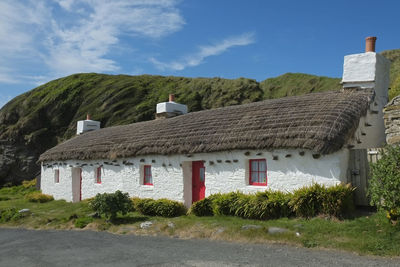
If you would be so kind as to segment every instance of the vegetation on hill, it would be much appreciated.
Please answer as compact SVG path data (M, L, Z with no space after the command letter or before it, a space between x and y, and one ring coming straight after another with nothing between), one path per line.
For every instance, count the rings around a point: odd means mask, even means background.
M396 50L391 50L383 51L381 54L391 61L390 76L390 81L391 79L390 86L389 95L389 99L391 99L398 95L400 95L400 49L394 49Z
M342 79L336 78L323 77L300 73L287 73L280 76L274 78L270 78L265 80L260 83L260 87L261 87L264 93L264 99L281 98L281 97L301 95L308 93L317 92L327 91L332 90L337 90L341 88L340 81Z

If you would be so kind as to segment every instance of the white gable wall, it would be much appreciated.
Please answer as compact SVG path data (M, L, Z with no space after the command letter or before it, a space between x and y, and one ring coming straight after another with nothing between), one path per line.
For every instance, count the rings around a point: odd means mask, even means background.
M337 184L341 182L346 183L349 157L349 151L345 149L328 155L321 155L319 159L314 159L311 151L303 150L245 151L240 151L196 154L192 155L151 156L123 159L133 165L125 165L121 159L116 162L98 160L84 161L47 162L51 167L42 165L42 193L51 194L57 199L64 199L68 201L72 201L71 169L82 165L82 199L93 197L98 193L120 191L127 192L132 196L143 198L166 198L182 202L187 206L191 205L192 194L191 187L191 161L205 160L206 176L205 184L206 188L206 196L220 192L225 193L239 190L245 193L252 193L268 189L286 191L292 191L303 186L310 185L315 182L329 186ZM265 158L267 162L267 186L255 186L249 185L249 159ZM153 186L143 185L143 176L142 171L143 165L152 165ZM102 184L95 183L95 169L102 164ZM60 180L58 184L54 183L54 169L60 169ZM302 157L299 153L300 151L306 152ZM279 158L275 161L273 157Z

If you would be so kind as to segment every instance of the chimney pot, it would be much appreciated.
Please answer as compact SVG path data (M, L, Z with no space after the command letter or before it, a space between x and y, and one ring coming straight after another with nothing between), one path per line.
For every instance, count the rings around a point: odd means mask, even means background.
M175 102L175 95L173 94L169 94L169 102Z
M91 117L88 113L86 119L87 120L91 120Z
M366 39L366 43L365 52L375 52L375 43L377 39L377 37L367 37Z

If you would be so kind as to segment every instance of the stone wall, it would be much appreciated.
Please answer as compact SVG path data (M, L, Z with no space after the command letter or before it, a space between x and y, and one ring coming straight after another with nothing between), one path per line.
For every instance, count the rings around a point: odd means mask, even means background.
M400 95L391 100L385 107L384 112L385 129L387 143L392 145L395 144L400 144Z

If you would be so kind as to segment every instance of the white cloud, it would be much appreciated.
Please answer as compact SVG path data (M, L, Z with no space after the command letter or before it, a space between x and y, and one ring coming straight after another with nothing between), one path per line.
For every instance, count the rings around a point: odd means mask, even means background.
M154 58L150 58L150 60L158 69L163 70L169 69L170 70L179 71L184 69L190 67L196 66L204 62L207 57L218 55L227 51L229 48L237 46L245 46L251 44L255 42L254 33L247 33L237 36L233 36L225 39L213 45L201 46L196 53L186 56L178 60L173 61L165 63L158 60Z
M0 66L6 66L8 69L0 69L0 83L9 83L32 78L32 84L39 80L35 76L57 77L79 72L112 72L119 69L118 63L112 59L112 53L114 48L121 43L122 36L129 36L151 38L160 38L179 30L183 27L185 22L176 6L180 0L55 0L51 2L44 0L23 0L19 1L7 0L0 0ZM37 73L34 69L26 70L29 66L39 66L43 73ZM35 74L22 77L21 72Z

